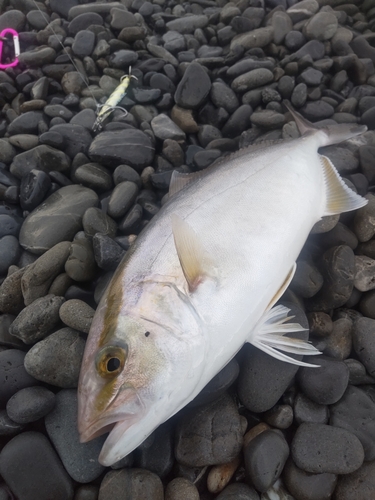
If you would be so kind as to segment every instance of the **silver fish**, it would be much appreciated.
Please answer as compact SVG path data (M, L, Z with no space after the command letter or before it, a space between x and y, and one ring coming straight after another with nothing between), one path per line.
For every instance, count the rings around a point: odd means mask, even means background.
M192 400L203 388L235 355L245 343L249 342L278 359L301 365L307 365L285 354L320 354L310 343L284 335L303 329L299 324L289 322L288 309L276 304L292 279L296 267L295 263L312 227L323 216L361 208L367 201L347 187L328 158L318 154L319 147L340 142L364 132L367 127L354 125L337 125L318 130L295 112L294 117L303 135L300 139L251 146L216 163L205 171L186 175L174 172L170 188L170 199L137 238L118 268L97 309L86 346L79 383L79 431L83 442L110 430L98 460L107 467L134 450L153 430Z

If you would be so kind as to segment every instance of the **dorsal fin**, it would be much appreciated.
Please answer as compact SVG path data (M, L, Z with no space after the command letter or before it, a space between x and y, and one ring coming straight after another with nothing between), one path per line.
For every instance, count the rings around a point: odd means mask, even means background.
M192 173L181 173L175 170L172 174L169 187L169 197L171 197L185 187L185 186L190 184L201 178L205 176L205 171L196 172Z
M194 292L205 277L212 276L213 272L211 259L203 247L196 233L186 221L176 214L172 214L171 218L173 235L176 249L179 260L190 291Z
M357 194L347 186L338 173L335 167L327 157L320 155L324 176L326 195L326 203L325 210L323 215L333 215L357 209L367 204L368 200Z

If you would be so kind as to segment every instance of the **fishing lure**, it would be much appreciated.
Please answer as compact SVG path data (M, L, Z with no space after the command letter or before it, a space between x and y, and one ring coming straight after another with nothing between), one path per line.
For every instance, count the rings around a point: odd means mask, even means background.
M11 28L6 28L0 32L0 69L5 69L16 66L19 62L18 57L20 54L20 50L19 37L17 31ZM8 41L7 35L11 34L13 38L14 52L14 59L10 62L3 62L2 58L3 46L4 42Z
M129 73L121 78L120 83L117 87L112 93L104 104L98 106L97 117L93 125L93 132L99 131L102 129L104 121L106 120L115 109L120 109L127 115L127 110L117 105L125 97L132 78L136 80L138 78L131 74L131 66L129 69Z

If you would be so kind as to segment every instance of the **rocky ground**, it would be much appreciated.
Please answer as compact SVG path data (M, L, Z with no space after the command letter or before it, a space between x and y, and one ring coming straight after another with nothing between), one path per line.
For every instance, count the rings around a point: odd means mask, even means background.
M372 193L375 177L375 3L371 0L239 0L153 1L87 2L80 0L0 0L0 30L12 27L20 33L21 53L18 66L0 72L0 398L0 500L163 500L293 500L372 500L375 496L375 198ZM295 277L283 299L302 325L309 326L311 340L325 355L309 360L322 366L314 371L280 362L247 345L207 387L199 398L160 428L141 447L111 469L102 467L96 460L104 438L80 445L76 425L77 401L76 388L83 351L94 310L116 266L143 227L159 210L174 168L184 173L203 169L222 154L259 141L298 137L296 126L283 104L286 99L313 123L365 123L369 129L361 138L323 149L350 186L370 201L357 212L327 218L316 225L300 256ZM135 77L122 104L130 113L116 110L99 134L92 131L97 103L104 103L131 65ZM2 62L12 55L6 42Z

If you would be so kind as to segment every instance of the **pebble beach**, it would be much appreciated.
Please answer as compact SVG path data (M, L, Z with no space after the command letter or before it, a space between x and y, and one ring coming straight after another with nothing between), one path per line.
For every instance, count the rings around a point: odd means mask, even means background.
M20 52L17 65L0 70L0 500L375 500L375 0L152 0L91 1L83 0L0 0L0 34L10 27L19 34ZM77 385L85 344L95 310L116 268L142 230L165 203L172 172L201 172L218 158L253 144L300 137L286 103L319 127L336 123L366 124L366 133L341 144L322 148L318 151L330 159L349 187L369 200L367 205L356 211L324 218L315 225L297 261L296 275L281 300L323 355L303 359L320 367L314 369L287 364L247 344L189 405L157 429L140 447L111 467L103 467L97 459L106 435L81 445L77 428ZM95 128L99 108L130 72L133 77L117 108ZM14 60L12 38L6 36L0 54L0 65Z

